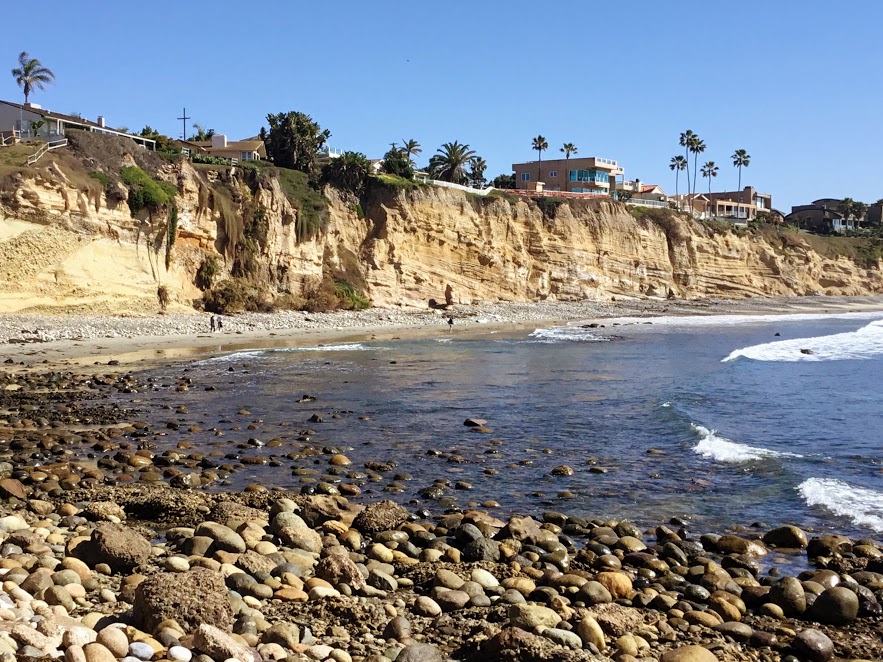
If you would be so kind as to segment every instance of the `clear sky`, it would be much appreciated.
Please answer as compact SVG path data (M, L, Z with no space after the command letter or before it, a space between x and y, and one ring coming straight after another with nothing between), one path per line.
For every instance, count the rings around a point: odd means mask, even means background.
M531 137L542 133L551 145L544 158L557 158L562 142L575 142L581 155L618 159L628 177L659 184L673 194L675 177L668 167L681 130L694 129L709 147L700 160L713 160L722 168L713 189L736 189L736 172L729 157L736 148L746 148L753 158L742 182L772 194L774 207L781 209L820 197L850 196L869 203L883 197L883 39L883 3L873 1L761 0L582 2L353 0L242 2L193 0L130 2L43 0L38 11L21 8L40 29L5 30L0 51L10 70L23 49L55 71L57 83L31 99L57 112L77 112L90 119L105 115L109 125L140 130L146 123L172 136L180 136L182 107L197 122L236 139L256 135L269 112L303 110L332 132L331 146L381 157L391 143L415 137L425 148L417 163L424 163L443 141L466 141L488 161L488 177L511 171L511 162L533 159ZM0 76L0 99L21 100L12 76Z

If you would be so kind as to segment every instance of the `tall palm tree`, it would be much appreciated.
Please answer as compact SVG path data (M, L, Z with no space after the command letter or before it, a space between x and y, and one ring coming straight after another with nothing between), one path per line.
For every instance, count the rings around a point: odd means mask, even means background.
M542 181L541 168L541 158L542 152L548 149L548 143L544 136L540 135L532 139L532 149L538 152L539 161L538 176L538 181Z
M684 147L685 149L686 173L688 186L688 197L690 194L690 181L689 158L690 147L696 135L693 131L688 129L680 134L679 142L680 146Z
M465 167L476 154L468 144L461 144L457 141L442 144L430 161L430 168L436 178L445 181L457 183L462 183L466 178Z
M860 224L864 217L864 216L868 209L868 205L859 201L853 202L853 212L855 216L856 222L856 230L860 230Z
M737 149L731 157L733 164L738 170L738 180L739 202L742 203L741 171L743 167L748 167L750 162L750 156L745 149Z
M28 53L23 51L19 55L18 61L20 66L11 70L11 74L15 79L17 84L23 89L24 95L24 101L27 105L31 93L34 89L45 90L45 85L54 82L55 76L53 72L47 68L37 59L31 57Z
M572 143L564 143L560 150L561 152L565 154L566 163L565 174L565 191L568 187L569 177L569 159L572 154L576 154L578 151L577 147Z
M414 165L414 158L422 152L422 149L419 143L414 139L403 141L402 151L411 164Z
M485 181L484 174L487 168L487 164L486 160L479 156L473 156L470 160L470 171L468 174L470 180L473 186L480 188Z
M719 167L715 165L715 161L707 161L702 167L701 172L702 176L708 179L709 204L710 204L711 194L711 179L717 177L719 171Z
M689 147L690 152L692 153L694 158L693 179L693 194L695 197L696 191L696 179L698 172L698 155L704 152L706 148L704 141L699 138L699 136L694 134L691 140L691 143Z
M671 170L676 172L676 198L678 201L678 207L680 210L679 187L679 173L688 167L688 160L683 156L678 155L671 158L669 166Z

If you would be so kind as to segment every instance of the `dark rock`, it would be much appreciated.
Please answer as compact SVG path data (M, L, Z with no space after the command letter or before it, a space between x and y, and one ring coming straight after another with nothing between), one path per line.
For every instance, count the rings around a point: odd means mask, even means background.
M463 548L462 555L462 560L469 562L479 562L483 561L496 562L500 559L500 552L498 543L492 540L485 538L480 538L469 543Z
M809 611L810 618L816 622L834 625L845 625L852 622L857 618L859 610L859 599L855 592L843 586L837 586L826 590L818 596Z
M361 589L365 584L365 579L354 562L347 556L340 554L332 554L324 558L320 559L314 570L315 576L328 582L335 586L343 583L347 584L355 590Z
M808 629L800 632L792 641L791 646L799 658L811 662L826 662L834 656L834 645L830 638L820 631L813 629Z
M133 530L121 525L109 523L101 523L94 529L90 540L79 545L75 549L75 555L92 567L100 563L105 563L115 572L129 572L148 560L151 553L151 545L145 538Z
M808 541L806 533L796 526L787 525L769 531L763 538L764 543L778 547L800 549L807 547Z
M368 505L364 510L357 515L353 522L353 527L364 533L377 533L382 531L395 529L403 523L408 520L408 512L401 506L392 501L387 500Z
M444 662L445 658L435 646L423 643L414 643L405 647L396 658L396 662Z

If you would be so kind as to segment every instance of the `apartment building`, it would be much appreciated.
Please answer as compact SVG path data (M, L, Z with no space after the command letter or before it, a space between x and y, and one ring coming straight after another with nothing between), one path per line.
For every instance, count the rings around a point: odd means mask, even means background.
M610 195L616 188L616 178L623 176L623 170L615 160L595 157L556 159L512 164L516 189L531 190L559 191L600 195Z

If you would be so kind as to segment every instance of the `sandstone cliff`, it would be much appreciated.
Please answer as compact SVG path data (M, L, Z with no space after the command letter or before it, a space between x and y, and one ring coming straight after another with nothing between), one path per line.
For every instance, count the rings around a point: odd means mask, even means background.
M755 234L721 229L675 217L636 219L625 206L609 202L574 203L542 209L531 201L479 197L440 188L396 189L375 186L360 205L330 189L326 229L312 237L298 236L298 210L275 179L240 170L194 168L189 164L151 163L156 174L178 188L178 227L168 270L161 253L168 220L141 213L133 220L123 192L89 179L90 168L98 167L81 153L65 154L61 151L48 156L34 168L8 173L0 194L0 311L155 312L158 285L166 285L177 308L189 308L202 295L193 278L206 255L217 255L225 275L240 267L235 245L243 239L243 221L261 209L262 235L254 247L253 277L274 294L302 292L330 274L364 291L377 306L427 306L429 302L518 301L672 295L681 298L825 294L863 294L883 292L880 264L820 255L796 234ZM110 165L143 162L145 154L116 152Z

